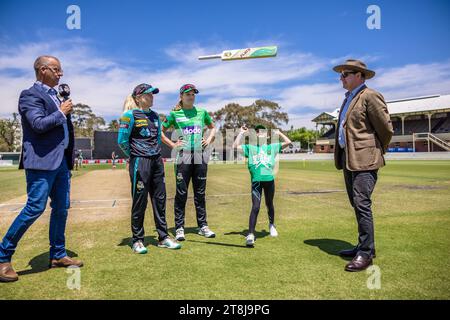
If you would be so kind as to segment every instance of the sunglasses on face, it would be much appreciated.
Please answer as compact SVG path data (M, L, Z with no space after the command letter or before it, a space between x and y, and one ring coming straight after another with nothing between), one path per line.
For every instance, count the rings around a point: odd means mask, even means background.
M353 74L359 73L356 71L344 71L342 72L341 73L341 77L344 78L348 77L348 75Z

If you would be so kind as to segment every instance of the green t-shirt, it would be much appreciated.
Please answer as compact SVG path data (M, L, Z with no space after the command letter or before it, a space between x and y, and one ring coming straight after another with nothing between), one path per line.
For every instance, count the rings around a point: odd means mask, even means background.
M177 111L171 111L162 124L165 128L169 128L173 126L186 143L183 149L188 150L202 150L202 140L205 127L213 123L212 119L206 110L201 108L194 107L191 109L181 109Z
M274 180L274 170L276 159L277 154L281 152L283 144L279 143L268 144L260 145L250 145L248 144L242 145L243 152L245 157L248 158L248 168L250 172L251 176L252 182L257 181L270 181Z

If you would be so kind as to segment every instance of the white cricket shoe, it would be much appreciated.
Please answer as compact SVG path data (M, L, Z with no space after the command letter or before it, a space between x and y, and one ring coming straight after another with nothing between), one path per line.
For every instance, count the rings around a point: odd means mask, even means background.
M247 235L246 240L246 246L249 247L253 247L255 242L255 237L253 233L251 233Z
M162 248L175 249L180 249L181 247L182 246L178 243L174 241L168 237L162 241L158 243L158 247Z
M269 226L270 236L273 237L277 237L278 235L278 233L274 225L275 224L270 224Z
M139 254L146 254L148 252L147 248L143 245L142 241L138 241L134 243L132 247L133 252Z
M216 236L215 233L210 230L208 226L204 226L199 230L198 234L206 237L207 238L214 238Z
M175 239L178 241L184 241L185 239L184 228L180 228L176 229L176 234Z

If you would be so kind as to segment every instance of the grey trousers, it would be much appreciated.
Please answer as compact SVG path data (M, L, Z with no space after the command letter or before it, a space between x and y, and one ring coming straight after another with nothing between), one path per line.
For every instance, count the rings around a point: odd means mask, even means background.
M358 227L358 233L359 233L357 249L358 255L371 256L375 253L374 228L373 218L371 206L372 205L371 196L377 182L378 170L360 171L349 171L346 167L346 157L344 149L343 151L341 160L346 188L350 203L354 209Z

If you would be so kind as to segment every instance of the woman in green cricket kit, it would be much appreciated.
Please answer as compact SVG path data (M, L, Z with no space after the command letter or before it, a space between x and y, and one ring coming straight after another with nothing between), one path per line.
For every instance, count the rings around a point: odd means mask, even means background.
M184 226L185 222L185 209L188 193L188 188L191 178L194 191L194 202L196 211L197 223L199 229L198 234L209 238L215 237L215 233L210 230L207 223L206 202L205 198L206 188L208 154L205 149L213 142L216 130L212 119L206 110L195 106L195 97L199 92L195 86L191 84L185 84L180 89L180 99L178 103L170 113L162 124L162 142L177 151L175 167L176 183L176 194L175 198L174 209L176 232L176 240L181 241L185 240ZM179 140L175 143L165 136L164 132L171 127L174 128ZM204 138L205 129L210 129L208 136Z
M160 90L144 83L137 86L127 98L124 105L125 112L120 119L120 125L118 139L119 146L129 158L129 169L132 193L131 225L132 233L132 251L139 254L147 254L147 249L144 245L144 218L149 195L151 199L155 224L158 235L158 247L172 249L178 249L182 246L170 238L167 231L166 214L166 194L164 165L161 155L161 123L158 113L150 109L153 104L154 95Z
M275 217L275 212L273 202L275 191L274 170L276 166L276 157L281 151L284 148L291 144L291 140L279 130L276 128L274 134L279 136L283 139L283 143L275 143L267 144L268 137L266 127L262 125L255 126L256 136L256 144L241 144L241 140L244 134L248 133L248 128L242 127L232 147L243 152L244 156L248 159L248 168L251 175L252 188L252 207L249 220L249 232L246 238L246 245L253 248L255 241L255 230L257 219L259 213L262 194L264 190L265 203L268 210L270 235L274 237L278 236L274 221Z

